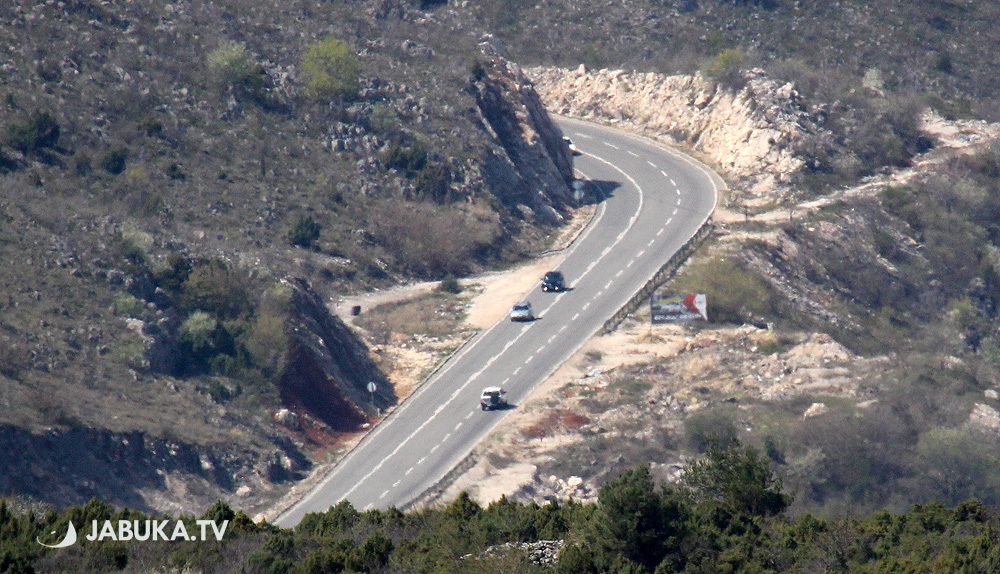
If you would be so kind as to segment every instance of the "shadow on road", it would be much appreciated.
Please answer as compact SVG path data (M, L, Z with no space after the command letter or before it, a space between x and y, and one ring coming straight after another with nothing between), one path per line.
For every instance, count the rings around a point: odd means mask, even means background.
M621 186L620 182L600 180L589 180L585 189L584 197L581 202L582 205L598 204L612 197L615 190Z
M494 411L504 411L516 409L517 405L510 403L504 403L503 405L490 408L487 412Z

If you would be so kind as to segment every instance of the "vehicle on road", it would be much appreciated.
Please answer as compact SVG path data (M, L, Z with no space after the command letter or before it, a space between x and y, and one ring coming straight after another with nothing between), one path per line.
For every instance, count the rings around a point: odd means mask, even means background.
M573 155L580 155L579 150L569 137L565 136L564 135L563 139L567 145L568 148Z
M541 288L543 292L558 292L566 290L565 279L562 273L558 271L550 271L545 274L541 283Z
M506 407L507 403L504 397L506 393L502 388L494 386L484 387L481 394L480 403L481 409L484 411L497 409Z
M532 321L535 319L530 302L524 301L514 305L509 318L513 321Z

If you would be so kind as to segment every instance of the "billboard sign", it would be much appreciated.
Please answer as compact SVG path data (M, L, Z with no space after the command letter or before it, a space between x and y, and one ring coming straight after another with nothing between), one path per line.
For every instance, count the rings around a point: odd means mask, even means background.
M651 319L652 323L673 323L697 320L707 320L707 299L705 294L671 295L658 295L654 294L650 297Z

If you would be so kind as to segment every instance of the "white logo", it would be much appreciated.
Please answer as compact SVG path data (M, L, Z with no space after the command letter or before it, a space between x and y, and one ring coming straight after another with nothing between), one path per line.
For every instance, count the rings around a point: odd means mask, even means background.
M36 537L36 541L40 544L49 548L62 548L70 546L77 542L77 533L73 522L68 522L68 529L66 535L62 541L54 545L47 544L43 542ZM51 531L50 534L56 534L56 531Z
M110 540L115 541L174 541L178 540L189 541L208 541L211 537L220 542L228 526L228 520L222 522L221 526L212 520L196 520L195 524L198 529L189 533L185 522L178 520L173 523L173 528L169 528L170 520L121 520L114 522L109 520L101 521L93 520L91 531L85 538L90 542ZM38 543L49 548L64 548L77 543L77 532L74 524L70 521L65 539L54 545L47 544L36 538ZM57 534L53 530L50 534Z

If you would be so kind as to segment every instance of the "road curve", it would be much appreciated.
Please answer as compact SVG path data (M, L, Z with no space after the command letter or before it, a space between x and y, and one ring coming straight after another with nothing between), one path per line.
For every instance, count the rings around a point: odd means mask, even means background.
M581 151L574 165L606 195L591 222L568 249L560 268L572 290L557 294L543 293L536 287L526 295L539 319L530 323L513 323L505 318L475 336L336 465L319 484L274 521L281 527L295 526L307 512L321 512L345 498L359 509L402 507L418 497L458 464L510 411L480 411L477 398L483 386L499 385L508 391L507 400L516 408L528 394L581 346L702 226L714 209L722 180L702 164L659 144L606 127L558 117L556 121Z

